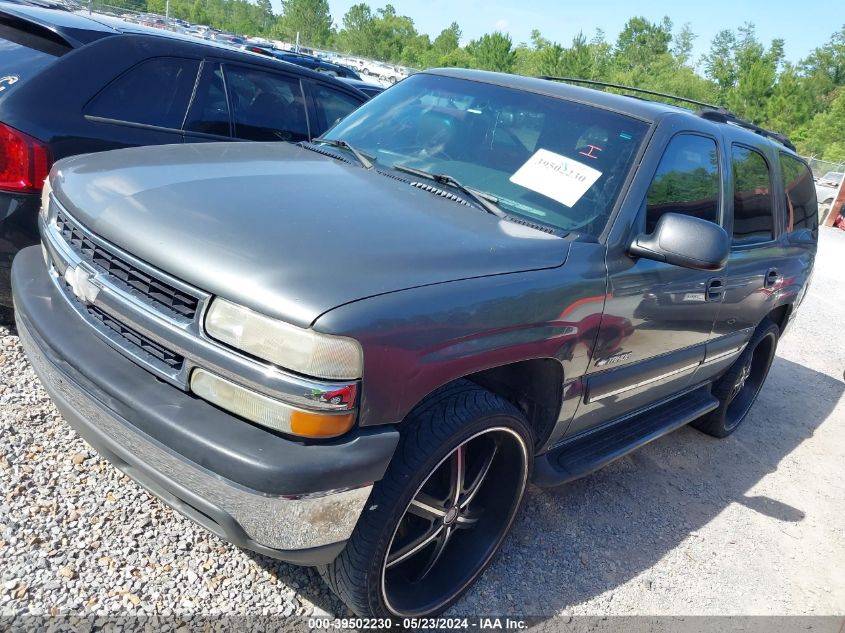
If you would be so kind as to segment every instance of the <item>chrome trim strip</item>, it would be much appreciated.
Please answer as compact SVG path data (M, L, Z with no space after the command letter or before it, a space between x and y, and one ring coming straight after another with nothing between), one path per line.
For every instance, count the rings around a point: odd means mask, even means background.
M696 368L702 363L697 362L683 367L640 382L623 387L596 397L589 397L588 403L594 402L638 388Z
M702 365L706 365L723 359L734 355L741 352L746 347L747 343L745 343L740 346L736 348L722 352L718 354L705 359L702 363Z
M291 374L273 365L253 359L204 335L200 327L211 296L205 293L194 321L176 320L113 282L111 276L95 269L81 258L72 247L65 242L55 225L55 213L51 212L49 224L39 217L42 240L52 259L52 278L61 295L105 342L122 354L162 379L184 391L189 391L189 375L196 366L206 369L269 397L309 410L340 412L355 410L357 402L332 404L322 397L353 385L357 388L359 381L324 381ZM80 301L67 290L62 274L69 267L81 266L91 274L90 281L100 290L91 304L123 324L184 358L181 370L173 371L134 346L127 344L119 335L105 328L81 309ZM88 236L102 247L130 260L131 256L93 236L62 208L63 212ZM171 283L173 279L145 264L144 272ZM194 294L200 292L182 284Z

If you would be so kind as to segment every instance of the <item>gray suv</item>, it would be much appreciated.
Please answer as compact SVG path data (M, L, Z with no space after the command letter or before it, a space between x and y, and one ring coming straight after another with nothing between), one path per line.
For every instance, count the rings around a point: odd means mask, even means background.
M369 102L316 141L293 144L210 144L129 149L65 159L52 169L40 217L42 245L21 251L13 266L18 333L37 372L65 419L109 460L167 503L227 541L275 558L320 568L328 584L360 616L399 618L433 615L448 607L472 584L499 549L517 516L528 484L551 486L568 483L687 423L718 438L736 431L763 385L779 341L806 293L817 248L817 208L812 175L785 139L711 107L695 111L553 81L466 70L434 70L414 75Z

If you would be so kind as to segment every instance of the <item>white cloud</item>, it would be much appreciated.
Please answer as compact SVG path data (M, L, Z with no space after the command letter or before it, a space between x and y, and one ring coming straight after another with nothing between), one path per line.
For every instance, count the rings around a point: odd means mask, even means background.
M500 19L495 22L494 28L499 31L507 31L509 24L508 20L504 19Z

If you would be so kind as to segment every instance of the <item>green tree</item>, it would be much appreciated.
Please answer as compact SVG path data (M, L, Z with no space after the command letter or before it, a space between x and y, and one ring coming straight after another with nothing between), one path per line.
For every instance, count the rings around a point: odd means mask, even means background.
M375 54L377 33L376 32L375 18L368 4L360 3L354 5L347 11L342 20L343 28L338 34L338 42L342 50L351 53L360 55L371 56Z
M462 33L458 24L454 21L450 26L442 30L433 43L433 47L436 53L440 55L445 55L459 48L460 44L460 40Z
M313 46L324 46L329 42L332 36L332 18L327 0L282 0L282 13L277 30L293 39L299 33L301 42Z
M829 108L815 115L802 133L799 142L799 147L804 153L835 162L845 162L845 88L839 88Z
M474 40L466 47L478 68L483 69L504 72L509 72L513 69L515 62L515 55L511 38L505 34L497 31L491 34L486 34L477 40Z
M666 16L661 24L652 23L642 17L636 17L629 20L617 38L615 49L615 63L618 68L625 70L630 70L637 67L646 68L658 57L669 52L669 45L672 41L672 23Z

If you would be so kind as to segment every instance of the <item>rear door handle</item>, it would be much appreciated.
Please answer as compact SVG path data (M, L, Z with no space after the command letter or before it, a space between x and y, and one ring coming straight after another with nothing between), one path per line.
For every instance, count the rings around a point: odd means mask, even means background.
M714 278L707 281L706 301L711 302L716 302L720 301L725 289L725 280L722 278Z
M777 284L780 277L776 269L773 268L768 270L765 278L764 285L765 288L772 288Z

